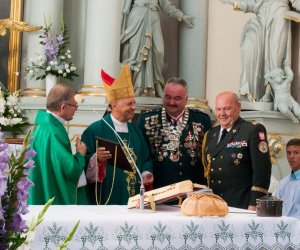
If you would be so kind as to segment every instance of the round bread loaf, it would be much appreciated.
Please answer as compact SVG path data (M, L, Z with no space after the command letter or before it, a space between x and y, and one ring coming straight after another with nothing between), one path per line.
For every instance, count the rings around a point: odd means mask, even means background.
M220 197L212 193L206 192L194 192L196 193L191 193L184 201L182 204L181 209L182 214L189 216L226 216L228 213L228 207L226 202Z

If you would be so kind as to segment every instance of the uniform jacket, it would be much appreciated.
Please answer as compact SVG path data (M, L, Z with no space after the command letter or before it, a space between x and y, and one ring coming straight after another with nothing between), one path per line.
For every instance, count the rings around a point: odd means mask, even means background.
M145 137L150 149L153 160L154 188L158 188L163 186L189 179L195 183L204 184L206 183L201 159L202 149L202 143L205 132L211 127L211 121L208 115L196 109L186 109L185 115L183 117L183 121L186 114L186 124L179 135L177 136L179 144L178 150L173 150L172 145L169 139L170 135L165 131L162 120L162 113L164 109L155 109L141 114L138 121L138 125ZM171 122L167 119L168 127Z
M263 125L259 124L255 125L240 118L239 118L223 140L217 146L220 125L215 127L208 132L204 149L204 165L208 163L209 173L209 187L212 188L214 193L221 196L230 206L248 209L248 205L256 205L256 199L266 194L270 184L271 168L271 163L268 146L266 131Z

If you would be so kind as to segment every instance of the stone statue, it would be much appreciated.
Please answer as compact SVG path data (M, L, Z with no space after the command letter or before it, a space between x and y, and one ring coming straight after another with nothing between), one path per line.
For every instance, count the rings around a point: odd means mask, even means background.
M282 66L284 58L291 62L291 36L290 21L285 19L284 18L284 14L290 9L288 0L220 0L221 2L233 5L233 9L236 11L250 12L255 14L256 18L249 20L245 26L242 33L240 46L241 56L241 66L242 66L240 78L240 95L241 99L245 99L253 102L256 101L272 101L271 96L264 92L266 91L264 75L274 69L283 67ZM300 0L289 0L297 10L300 6Z
M161 97L164 86L164 79L162 73L164 65L164 43L160 24L159 9L161 9L165 14L175 18L179 21L183 21L188 27L193 27L192 17L185 15L182 11L178 9L168 0L123 0L123 13L121 37L121 50L120 54L121 64L130 64L134 86L136 96L144 96Z
M300 106L298 102L294 100L294 99L291 95L291 83L294 77L294 75L291 69L288 64L287 59L284 62L284 70L280 68L274 69L265 75L266 80L271 86L274 93L274 111L280 111L284 115L289 118L295 123L299 123L300 115Z

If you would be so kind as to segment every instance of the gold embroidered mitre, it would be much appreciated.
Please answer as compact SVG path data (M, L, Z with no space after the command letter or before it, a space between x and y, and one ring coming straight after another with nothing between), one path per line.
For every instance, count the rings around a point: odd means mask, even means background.
M107 74L105 71L101 70L101 77L103 81L104 88L107 95L108 101L110 103L113 101L122 99L131 98L135 96L134 93L133 85L131 77L130 69L128 64L125 64L122 68L120 73L116 79Z

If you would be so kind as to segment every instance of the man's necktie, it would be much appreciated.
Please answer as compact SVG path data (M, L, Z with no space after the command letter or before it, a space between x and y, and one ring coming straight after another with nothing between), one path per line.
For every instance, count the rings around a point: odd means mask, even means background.
M222 132L220 139L218 143L218 146L223 139L224 139L228 132L227 129L223 129Z

